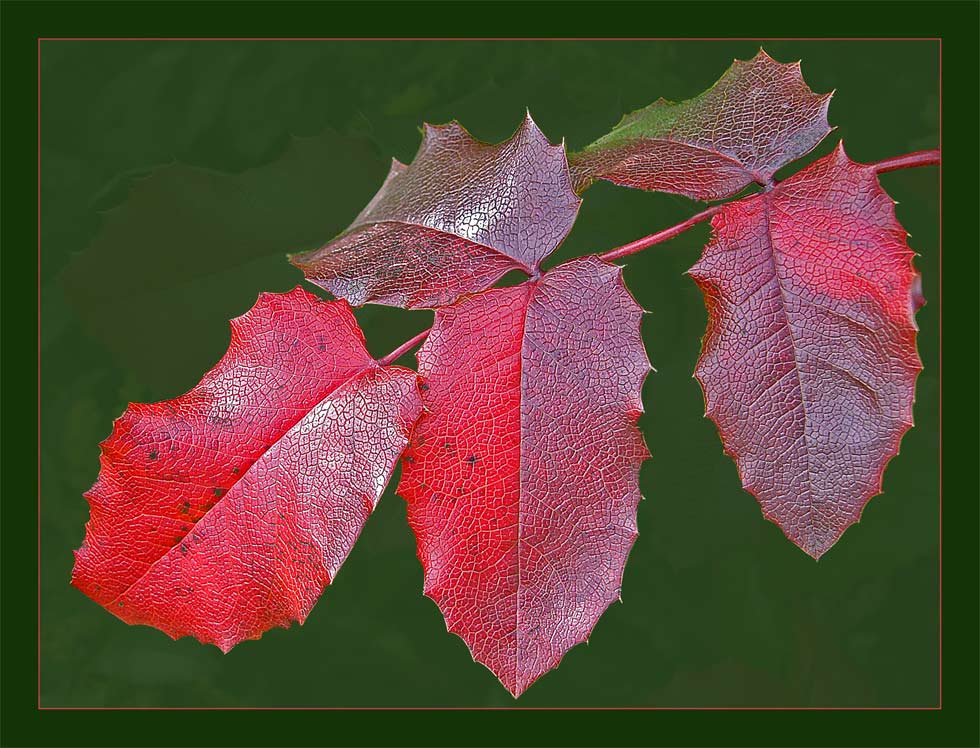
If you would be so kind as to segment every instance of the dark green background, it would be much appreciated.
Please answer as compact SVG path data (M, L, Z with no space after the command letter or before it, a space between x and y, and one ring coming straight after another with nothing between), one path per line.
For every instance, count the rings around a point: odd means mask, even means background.
M411 161L422 123L458 119L482 140L507 138L528 107L545 134L578 149L609 129L622 114L662 96L678 100L702 92L737 58L752 57L758 42L50 42L41 47L42 520L41 703L45 706L512 706L515 701L445 628L435 604L421 596L421 573L401 499L389 490L342 571L303 627L273 631L226 654L188 639L173 642L156 630L126 626L68 585L73 549L80 544L88 509L82 495L98 474L98 444L128 402L172 398L191 387L228 346L228 318L244 313L260 291L285 291L301 281L284 253L314 246L340 231L378 188L391 156ZM699 291L682 273L699 257L706 225L630 260L626 282L645 309L644 338L657 373L647 379L642 426L654 458L643 468L638 540L625 573L623 600L604 615L588 646L579 646L516 703L520 706L936 706L939 691L938 172L933 167L882 176L917 252L928 304L918 315L924 371L918 381L914 428L886 473L884 491L823 561L814 563L764 520L707 420L693 370L706 317ZM779 61L803 60L803 73L814 91L837 89L829 116L838 129L816 152L824 154L842 136L853 159L871 161L939 144L939 58L937 42L773 42L764 46ZM602 185L587 190L576 227L553 261L610 248L684 219L700 208L686 199ZM432 314L370 307L357 312L373 352L380 355L428 324Z

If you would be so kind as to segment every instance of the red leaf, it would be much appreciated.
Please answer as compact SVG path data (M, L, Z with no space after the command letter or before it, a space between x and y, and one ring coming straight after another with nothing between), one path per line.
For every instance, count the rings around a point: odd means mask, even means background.
M811 151L831 130L826 118L831 94L815 95L803 80L799 63L780 64L761 50L751 61L736 61L712 88L692 99L675 104L662 99L625 117L610 133L570 158L573 179L579 192L597 177L639 189L677 193L705 201L732 196L754 181L766 184L780 167Z
M571 187L563 145L551 146L529 116L510 140L495 146L476 141L456 122L441 126L426 125L423 143L410 167L394 161L387 179L374 198L344 233L320 249L290 258L306 275L307 279L355 305L371 302L411 308L436 307L452 303L462 294L486 289L511 269L521 269L531 273L561 243L574 222L580 202Z
M897 452L901 437L911 425L915 378L922 367L916 351L914 313L922 302L906 234L895 218L893 202L880 187L873 168L853 163L840 148L768 192L726 206L713 219L714 236L690 273L704 293L710 318L696 375L704 390L708 415L716 422L727 452L735 458L744 486L759 499L764 515L782 528L788 538L817 559L858 519L866 502L880 491L884 466Z
M85 539L77 553L72 583L127 623L153 625L174 638L188 634L227 651L242 640L259 638L266 629L304 621L325 586L334 578L380 496L421 408L414 371L380 366L368 354L360 331L346 301L324 302L299 288L287 294L262 294L250 313L232 321L230 350L193 390L177 399L149 405L131 404L102 445L101 470L95 486L86 495L92 508Z
M425 592L444 612L449 630L462 636L475 659L489 667L515 697L556 664L570 647L586 639L602 612L619 596L624 564L636 535L639 465L649 455L635 423L642 411L641 386L649 367L640 335L641 310L623 285L620 268L593 258L578 259L553 269L538 280L478 294L437 312L434 327L419 355L425 409L407 452L401 485L425 574Z

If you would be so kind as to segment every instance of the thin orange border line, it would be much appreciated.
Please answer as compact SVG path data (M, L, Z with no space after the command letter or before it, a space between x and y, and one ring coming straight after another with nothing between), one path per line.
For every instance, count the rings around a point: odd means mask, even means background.
M37 710L42 711L253 711L511 711L515 710L532 711L941 711L943 690L942 665L943 654L942 551L943 528L942 517L942 162L939 169L939 462L939 705L932 707L588 707L147 707L45 707L41 705L41 461L41 281L41 41L48 41L939 41L939 150L942 151L942 37L754 37L567 37L561 38L539 37L37 37L37 296L37 361L38 365L37 396L38 499L37 556L38 569L37 584Z

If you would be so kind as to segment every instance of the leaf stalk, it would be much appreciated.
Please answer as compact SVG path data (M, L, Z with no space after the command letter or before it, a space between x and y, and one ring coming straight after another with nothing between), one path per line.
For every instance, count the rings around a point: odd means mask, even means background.
M605 261L610 262L641 251L649 247L670 239L698 224L711 218L722 209L723 205L716 205L695 215L683 222L671 227L600 254L599 258Z
M709 208L676 225L610 250L598 255L599 259L610 262L623 258L675 237L696 225L710 219L724 208L724 203ZM908 168L936 165L941 164L941 153L939 149L929 149L910 153L886 159L870 164L877 174ZM419 333L382 358L377 361L382 366L390 365L403 355L422 343L431 331L431 327Z
M937 149L926 150L918 151L886 159L872 164L877 174L879 174L906 168L911 168L924 166L939 165L941 162L941 151Z
M430 327L413 337L382 358L377 360L379 365L384 366L388 366L405 354L423 342L431 331Z

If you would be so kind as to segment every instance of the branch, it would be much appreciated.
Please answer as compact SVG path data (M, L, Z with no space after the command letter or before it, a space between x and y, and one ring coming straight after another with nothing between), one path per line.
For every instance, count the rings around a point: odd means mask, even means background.
M898 169L937 165L941 163L941 151L938 149L933 149L914 152L907 154L890 158L871 164L874 168L877 174L893 171Z
M610 262L635 253L676 236L701 222L709 219L722 209L723 205L716 205L698 214L679 224L656 233L610 250L600 255L599 258L605 261Z
M710 219L724 208L724 204L719 204L709 208L676 225L597 255L600 259L609 262L637 253L645 249L673 238L696 225ZM870 164L878 174L908 168L941 164L941 154L939 149L932 149L901 155ZM398 347L386 356L378 360L379 365L388 366L424 341L430 332L431 328L419 333Z
M386 356L378 360L378 364L382 366L388 366L398 359L403 355L421 343L428 335L431 331L431 327L421 332L399 346L393 351Z
M610 262L632 254L677 236L697 224L709 219L722 209L723 205L716 205L677 225L613 249L599 255L600 259ZM941 153L939 149L933 149L914 152L890 158L871 164L877 174L908 168L941 164Z

